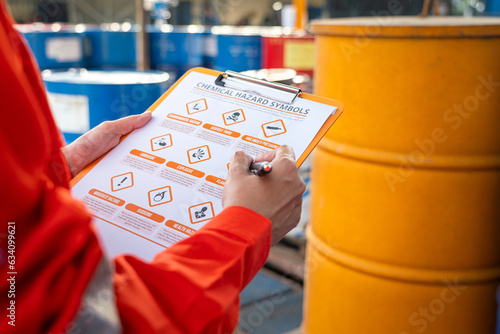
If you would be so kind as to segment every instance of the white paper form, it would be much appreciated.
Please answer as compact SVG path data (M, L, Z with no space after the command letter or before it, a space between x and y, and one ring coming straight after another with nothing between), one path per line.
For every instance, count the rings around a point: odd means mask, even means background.
M298 98L290 105L240 91L214 85L214 76L193 71L189 73L167 97L154 110L152 120L144 127L133 132L111 151L72 188L74 195L81 198L94 215L103 246L108 256L127 253L136 255L150 261L158 252L191 235L201 228L222 210L221 199L230 159L234 152L240 150L254 156L286 144L293 148L297 158L303 154L328 117L336 111L336 107Z

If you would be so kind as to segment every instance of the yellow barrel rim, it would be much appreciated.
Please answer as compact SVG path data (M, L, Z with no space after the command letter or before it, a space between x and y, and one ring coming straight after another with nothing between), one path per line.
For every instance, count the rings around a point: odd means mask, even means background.
M441 16L420 18L412 16L372 16L370 17L342 18L336 19L313 20L311 23L311 32L318 35L351 36L355 36L375 38L400 37L423 38L439 38L443 37L456 38L461 38L468 37L472 38L491 37L500 37L500 18L496 17L469 17L469 18L450 16L446 17Z

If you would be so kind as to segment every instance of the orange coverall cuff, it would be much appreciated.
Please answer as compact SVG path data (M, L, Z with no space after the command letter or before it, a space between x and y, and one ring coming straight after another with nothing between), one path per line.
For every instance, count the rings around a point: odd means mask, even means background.
M247 240L251 243L255 243L263 240L267 240L266 245L268 249L270 248L271 236L271 220L253 210L240 206L231 206L226 208L215 218L204 226L203 229L221 229L225 231L241 237Z

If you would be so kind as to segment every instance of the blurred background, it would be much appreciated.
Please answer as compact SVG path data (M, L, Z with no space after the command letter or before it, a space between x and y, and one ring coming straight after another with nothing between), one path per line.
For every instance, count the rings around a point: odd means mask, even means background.
M24 35L39 66L58 127L69 143L101 122L143 112L189 69L200 66L222 71L229 70L298 87L304 91L339 100L346 110L299 171L307 184L301 222L283 241L272 249L266 265L241 295L241 317L237 333L359 333L500 334L498 315L500 257L500 0L313 0L309 1L239 0L8 0L18 30Z
M234 0L206 1L151 1L147 0L153 5L166 4L167 12L164 19L171 24L178 25L201 24L217 25L221 24L270 26L281 25L283 18L283 11L292 10L286 7L293 6L292 1L285 1L277 2L269 0L259 0L252 3ZM58 22L75 23L86 23L133 22L135 18L135 5L133 1L115 0L106 1L90 0L80 1L72 0L8 0L12 13L17 23L43 22L48 23ZM367 16L373 11L387 10L388 0L359 1L333 0L335 1L317 0L307 2L307 12L309 19L340 17ZM439 9L441 15L498 15L498 4L493 0L440 0ZM420 13L423 1L405 0L398 2L403 6L400 15L415 15Z

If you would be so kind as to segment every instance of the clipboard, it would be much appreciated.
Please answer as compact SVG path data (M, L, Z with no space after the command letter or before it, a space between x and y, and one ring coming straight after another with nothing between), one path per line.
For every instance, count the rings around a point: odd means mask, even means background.
M194 233L222 210L221 199L223 186L229 165L230 152L242 150L253 156L288 143L286 138L292 138L301 145L297 154L296 165L300 166L343 111L343 105L337 101L305 93L295 87L264 81L229 71L223 73L205 68L194 68L186 73L173 85L147 110L153 113L153 118L147 125L123 137L119 145L84 169L70 183L74 195L82 200L93 213L107 255L111 257L121 253L131 253L149 261L159 251Z
M296 164L298 169L299 168L322 138L342 113L344 109L343 104L339 101L303 92L298 88L278 83L274 83L263 80L250 77L231 71L227 71L223 73L210 69L199 67L188 71L167 90L147 111L154 112L159 105L163 102L190 73L195 72L210 75L214 77L214 84L240 90L245 90L261 96L268 97L277 101L291 104L297 97L323 104L332 106L337 108L334 113L330 115L303 154L297 160ZM70 188L75 185L93 168L107 155L105 154L85 168L70 181ZM125 135L119 142L123 141L128 135ZM246 89L245 84L249 85ZM236 83L236 85L231 84Z

